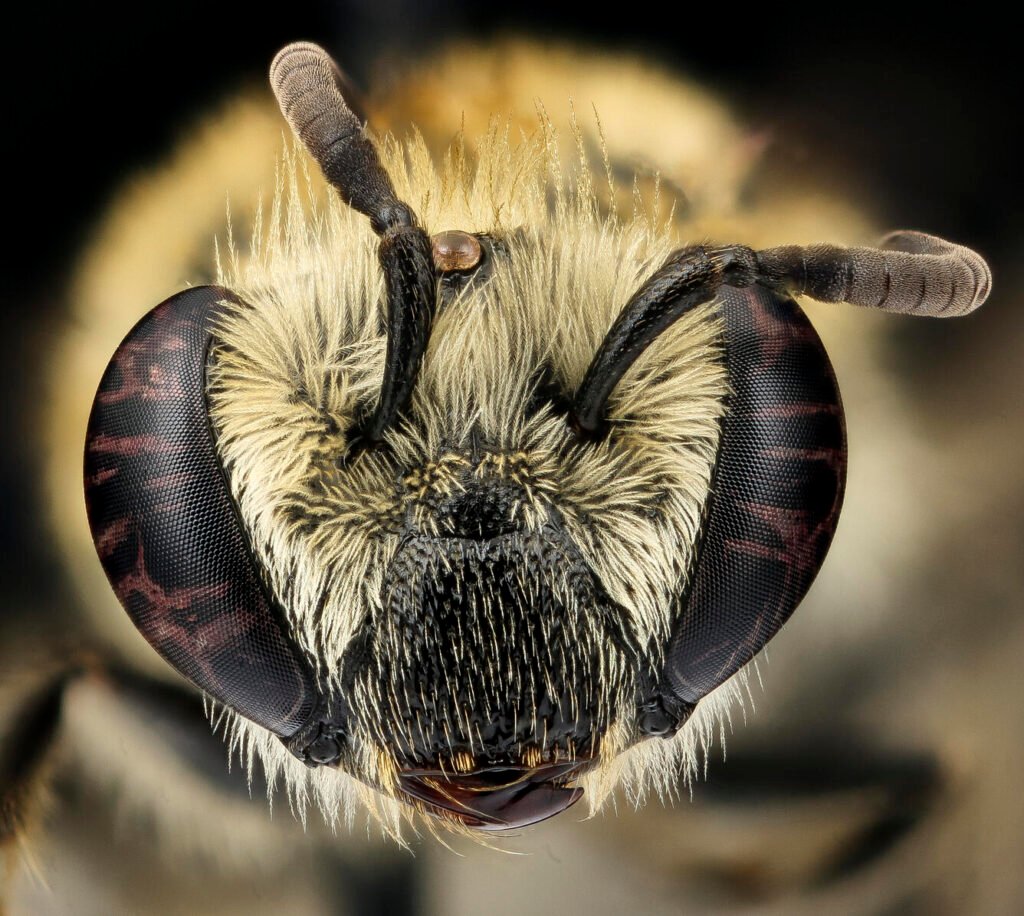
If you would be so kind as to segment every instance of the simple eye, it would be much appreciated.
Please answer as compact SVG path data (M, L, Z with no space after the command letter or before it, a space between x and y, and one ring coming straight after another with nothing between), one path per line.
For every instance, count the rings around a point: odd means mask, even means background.
M449 300L472 283L477 283L489 278L494 266L493 240L489 237L458 230L448 230L431 236L431 249L435 270L439 279L442 300Z
M485 261L485 250L477 236L460 230L450 230L432 235L432 254L436 270L441 274L464 273L477 269Z

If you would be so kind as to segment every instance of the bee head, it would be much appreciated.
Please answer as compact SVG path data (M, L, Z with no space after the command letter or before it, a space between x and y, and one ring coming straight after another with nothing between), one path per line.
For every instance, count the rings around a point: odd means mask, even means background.
M694 745L678 732L700 703L747 663L788 618L824 560L839 512L845 476L844 420L831 368L814 330L783 288L790 250L674 248L668 229L638 212L628 219L600 207L584 164L571 184L554 162L549 124L516 148L496 129L483 142L475 165L456 149L438 171L420 140L374 146L343 99L336 68L321 48L299 43L278 54L270 75L283 112L337 194L322 206L301 189L292 157L269 220L255 228L250 256L231 255L217 285L174 296L143 319L118 350L100 386L90 423L85 479L94 539L115 591L143 634L184 675L235 712L232 742L330 814L354 797L364 800L392 828L417 809L457 827L496 830L542 821L589 793L596 806L624 771L671 783ZM887 269L886 296L902 289ZM859 294L854 271L843 294ZM805 257L801 277L817 276Z

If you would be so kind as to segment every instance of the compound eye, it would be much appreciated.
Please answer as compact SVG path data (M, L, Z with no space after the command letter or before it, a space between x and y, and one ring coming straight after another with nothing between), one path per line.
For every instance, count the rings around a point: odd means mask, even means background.
M716 485L707 508L698 561L692 573L692 585L666 657L665 679L675 700L692 706L754 657L790 616L809 588L825 558L838 519L845 484L846 448L842 403L825 349L804 313L791 298L754 286L744 289L723 288L719 305L724 324L725 357L732 391L723 423L715 474ZM663 718L650 714L645 723L656 733L667 733Z
M228 288L197 286L172 297L146 315L117 350L103 376L90 417L85 458L86 499L90 525L99 557L117 596L141 633L171 665L208 695L283 738L293 736L313 714L319 695L312 670L291 638L282 610L264 585L261 570L239 518L221 464L208 415L206 372L215 329L227 303L243 304Z
M459 230L449 230L432 236L432 253L435 266L439 273L467 272L475 269L481 263L483 251L480 241L475 235Z

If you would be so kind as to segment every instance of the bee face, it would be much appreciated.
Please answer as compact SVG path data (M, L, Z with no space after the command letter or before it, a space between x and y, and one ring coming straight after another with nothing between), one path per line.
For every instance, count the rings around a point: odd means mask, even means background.
M282 595L294 636L345 709L344 768L401 795L408 773L514 770L535 779L537 767L555 767L562 781L636 741L644 691L649 691L669 635L674 602L686 581L715 455L726 382L717 315L700 309L652 348L650 361L625 378L613 407L616 430L601 442L581 442L567 422L567 404L621 304L667 256L671 243L642 218L618 221L565 189L561 207L549 209L542 146L495 146L470 175L432 174L426 150L417 144L386 151L390 175L418 208L434 243L483 252L476 268L438 272L438 310L411 400L401 422L373 447L352 442L380 387L385 339L381 329L384 292L372 239L363 222L333 201L319 217L303 211L300 196L280 202L280 220L239 273L220 278L245 303L223 314L208 373L210 415L235 499L276 595ZM437 199L436 186L469 188L469 195Z
M116 352L96 398L87 443L86 482L93 537L113 587L140 630L181 673L237 713L232 740L304 798L311 790L328 812L355 795L394 826L414 808L462 827L501 829L536 822L575 803L583 786L598 804L614 784L625 751L642 778L672 778L692 745L642 739L674 736L696 707L749 661L788 618L824 561L841 505L846 459L842 409L828 358L790 292L922 314L957 314L979 305L988 289L987 267L973 252L915 232L892 236L888 249L675 247L668 228L638 205L628 217L602 201L585 160L565 177L547 121L516 146L493 130L471 165L456 145L439 169L420 140L373 147L338 93L331 63L319 49L297 44L280 54L271 73L283 110L341 198L311 204L290 156L269 219L256 221L249 254L231 251L221 265L219 285L180 293L145 317Z

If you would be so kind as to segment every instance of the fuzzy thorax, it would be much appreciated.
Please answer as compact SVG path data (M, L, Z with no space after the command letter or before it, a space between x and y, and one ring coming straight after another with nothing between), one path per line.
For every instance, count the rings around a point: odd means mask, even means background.
M487 252L487 271L457 287L440 286L440 303L411 405L379 446L349 454L351 431L374 406L384 362L384 292L373 235L366 220L323 191L293 154L285 158L270 214L256 221L247 255L230 248L217 279L247 302L224 318L210 371L210 409L229 483L269 585L287 615L292 637L318 665L321 681L349 694L356 722L350 771L366 782L389 787L403 730L436 726L453 752L482 750L466 720L467 690L496 708L512 696L536 727L545 680L569 691L565 709L590 709L599 737L599 765L583 781L596 805L624 772L637 789L652 778L666 785L681 766L693 766L696 734L711 725L704 716L670 742L644 742L620 758L635 741L636 694L642 673L657 670L689 572L711 477L727 387L714 304L697 309L661 336L626 374L609 401L610 432L600 443L577 442L562 411L623 304L681 242L638 194L632 214L610 211L600 202L615 199L582 162L567 167L559 161L552 128L541 120L534 135L514 142L494 126L471 162L458 141L438 166L421 140L383 142L382 156L398 191L430 234L452 229L479 234ZM502 557L509 584L447 605L465 627L445 650L434 679L407 666L425 666L423 647L411 651L394 621L395 588L422 595L425 574L437 604L439 584L456 593L469 581L452 559L461 538L452 501L468 488L507 490L488 516L496 544L519 538ZM309 772L241 719L234 731L248 757L260 756L272 777L283 770L295 798L314 796L332 818L343 800L360 797L397 829L399 809L340 772ZM410 537L434 545L432 559L400 571ZM545 564L532 564L529 545L543 544L553 525L560 532ZM553 751L525 727L515 753L533 755ZM421 704L399 695L414 678L429 695ZM413 600L403 610L415 622L422 605ZM362 667L353 673L352 646L358 642ZM585 572L582 586L566 572L577 567ZM542 604L559 620L537 620ZM474 664L459 671L464 648ZM566 627L545 642L553 622ZM518 639L529 629L530 650Z

